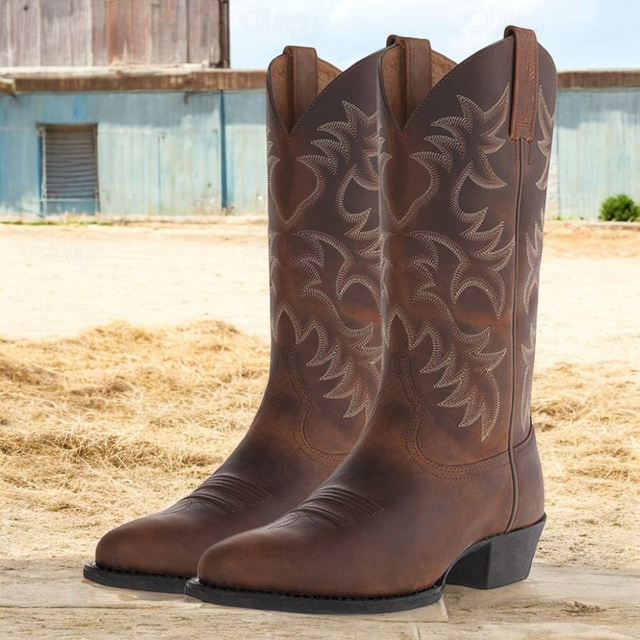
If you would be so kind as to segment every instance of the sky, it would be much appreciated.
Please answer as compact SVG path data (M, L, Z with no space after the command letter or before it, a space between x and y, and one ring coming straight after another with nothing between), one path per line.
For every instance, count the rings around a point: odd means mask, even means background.
M320 57L343 69L368 54L383 47L388 34L429 38L434 49L458 62L482 48L502 38L504 27L510 24L535 29L540 43L551 53L559 70L640 68L640 3L636 0L331 0L230 0L231 64L233 68L263 69L288 44L315 47Z

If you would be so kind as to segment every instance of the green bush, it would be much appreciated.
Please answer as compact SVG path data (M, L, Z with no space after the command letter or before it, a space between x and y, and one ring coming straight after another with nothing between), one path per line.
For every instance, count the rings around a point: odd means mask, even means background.
M599 219L607 221L636 221L640 220L640 206L637 205L632 198L624 194L608 197L602 204L600 210Z

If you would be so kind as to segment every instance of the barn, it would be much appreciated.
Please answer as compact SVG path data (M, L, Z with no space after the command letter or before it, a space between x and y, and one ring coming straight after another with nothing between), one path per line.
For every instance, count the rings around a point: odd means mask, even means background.
M610 196L625 193L640 202L640 70L603 71L565 71L559 73L553 154L549 182L547 215L569 219L597 219L601 202Z
M64 213L101 214L111 217L220 214L264 212L266 194L264 121L265 117L264 71L229 70L228 7L226 0L155 0L133 3L126 0L4 0L0 9L0 216L26 218Z
M262 213L266 212L265 71L230 69L228 0L3 0L0 9L0 218L27 219L64 213L97 214L112 218ZM597 219L600 203L609 196L623 192L640 201L640 71L566 71L560 73L553 153L549 182L547 214L551 217Z

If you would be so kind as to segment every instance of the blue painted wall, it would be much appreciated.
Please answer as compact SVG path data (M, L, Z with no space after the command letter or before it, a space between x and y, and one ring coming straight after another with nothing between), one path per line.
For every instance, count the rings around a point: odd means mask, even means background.
M564 218L574 218L597 219L602 201L613 194L625 193L640 203L640 89L598 89L594 90L562 90L558 92L554 139L552 173L557 172L549 184L548 211L555 212Z
M223 132L225 153L223 170L226 177L224 183L226 188L224 201L230 213L266 212L267 203L266 128L266 95L264 91L253 91L251 100L247 99L247 91L237 92L224 92L222 96L223 118L225 125Z
M224 209L234 213L264 212L266 207L265 91L190 93L175 92L129 93L26 94L15 97L0 95L0 215L41 214L41 148L37 124L97 123L98 128L98 164L101 213L108 215L177 215L220 214Z
M101 213L113 216L140 215L185 215L266 212L266 187L265 92L260 90L242 91L185 94L181 92L125 93L32 94L13 97L0 94L0 216L37 215L41 212L41 155L37 124L98 123L98 154ZM548 194L547 214L567 218L597 219L601 202L608 196L624 192L640 202L640 89L601 89L597 90L560 90L558 96L555 133Z

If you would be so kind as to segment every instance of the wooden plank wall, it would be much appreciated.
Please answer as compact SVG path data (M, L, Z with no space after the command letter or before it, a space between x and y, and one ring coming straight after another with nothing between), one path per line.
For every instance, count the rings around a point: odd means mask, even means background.
M23 66L97 66L119 62L133 64L173 64L193 62L204 62L211 66L218 66L221 59L220 42L220 0L0 0L0 67Z
M187 3L188 9L187 19L189 27L188 45L189 45L188 57L191 62L208 61L213 60L218 65L221 60L221 53L220 40L224 35L221 31L225 26L221 26L220 3L216 0L191 0Z

